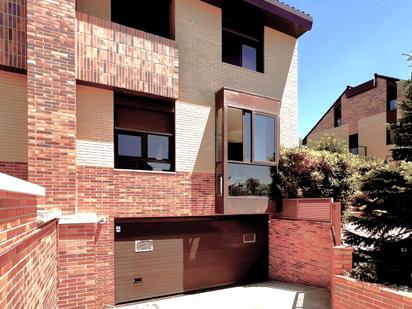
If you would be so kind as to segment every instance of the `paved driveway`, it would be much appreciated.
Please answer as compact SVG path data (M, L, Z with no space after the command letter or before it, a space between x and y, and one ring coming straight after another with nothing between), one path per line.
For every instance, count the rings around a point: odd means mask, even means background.
M118 306L115 308L128 309L182 309L186 308L201 309L219 308L230 309L326 309L330 309L330 295L329 291L325 289L303 286L288 284L274 281L264 283L244 286L225 288L211 291L192 294L181 295L132 304Z

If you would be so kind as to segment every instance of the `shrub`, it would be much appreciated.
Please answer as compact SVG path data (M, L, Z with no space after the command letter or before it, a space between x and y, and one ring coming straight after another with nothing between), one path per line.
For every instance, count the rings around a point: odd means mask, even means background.
M353 203L363 211L362 217L353 216L349 218L350 227L346 234L345 241L355 248L353 276L360 279L375 282L401 284L412 286L412 204L412 163L403 162L396 165L385 165L372 170L366 174L360 186L361 192Z
M345 154L349 152L348 144L343 140L335 137L333 135L329 135L325 134L319 139L309 141L308 147L311 149L321 151L328 151L332 153L334 153Z

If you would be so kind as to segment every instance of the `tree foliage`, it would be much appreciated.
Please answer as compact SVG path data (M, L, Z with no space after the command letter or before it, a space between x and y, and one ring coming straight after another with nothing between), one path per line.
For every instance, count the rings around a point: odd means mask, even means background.
M403 84L406 97L406 99L402 102L399 105L402 111L402 117L399 122L390 126L391 133L394 139L394 146L392 149L392 157L396 160L401 160L412 161L412 74L411 78ZM412 56L410 56L409 60L412 61Z
M337 138L332 135L329 135L325 134L319 139L317 139L309 141L308 147L311 149L321 151L328 151L332 153L334 153L345 154L349 152L348 144L343 140Z
M412 194L412 163L402 162L397 165L386 165L371 170L364 178L360 187L360 193L354 201L354 205L360 207L363 213L361 217L353 216L348 219L351 225L346 234L345 241L357 249L354 260L354 266L353 275L360 279L376 282L402 284L412 286Z
M361 176L372 168L379 166L382 162L374 159L356 156L348 153L341 153L322 150L322 151L311 149L304 147L297 147L293 148L282 148L279 163L278 170L272 169L272 177L273 181L271 190L272 198L276 199L287 198L308 198L331 197L342 203L343 208L349 205L351 200L353 199L359 187Z

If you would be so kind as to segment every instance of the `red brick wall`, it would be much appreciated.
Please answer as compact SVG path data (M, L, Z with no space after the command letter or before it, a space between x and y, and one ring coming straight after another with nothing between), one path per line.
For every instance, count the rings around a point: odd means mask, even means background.
M116 170L109 168L78 166L77 172L78 197L77 201L79 211L85 212L89 211L106 216L108 220L107 224L89 225L61 225L59 247L59 279L63 281L59 285L59 305L68 307L78 304L87 295L87 304L91 307L101 308L105 305L114 303L114 217L169 216L192 215L209 215L215 213L215 181L214 174L192 173L164 173L129 171ZM83 275L87 270L89 281L85 281ZM68 299L68 292L73 297Z
M0 191L0 251L4 251L9 248L15 245L17 241L33 232L37 225L36 220L37 213L36 202L36 197L22 194L3 192L5 191Z
M46 225L36 230L29 236L23 240L17 242L13 248L1 254L0 259L0 280L3 288L0 295L0 308L57 308L57 237L56 221L52 221Z
M50 208L59 208L67 212L74 211L75 206L76 172L75 166L76 160L76 88L75 65L75 0L27 0L27 59L28 111L28 181L45 186L47 194L46 198L42 199L39 206Z
M332 256L332 252L333 242L331 232L331 223L317 222L298 220L271 219L269 227L269 278L292 283L331 288Z
M380 285L368 283L344 276L338 275L334 275L334 286L333 309L381 309L385 308L390 309L412 309L412 293L403 292L390 289Z
M98 237L96 224L76 224L70 225L60 224L59 229L58 264L59 273L58 274L59 279L58 288L58 304L59 308L96 308L96 296L97 283L106 274L101 274L97 275L96 270L98 262L96 252L96 242Z
M28 168L27 163L21 162L10 162L0 161L0 172L3 173L25 180L27 180L28 176Z

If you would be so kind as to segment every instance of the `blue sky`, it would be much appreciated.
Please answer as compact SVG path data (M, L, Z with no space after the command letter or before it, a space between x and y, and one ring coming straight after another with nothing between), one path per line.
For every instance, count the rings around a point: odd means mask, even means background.
M308 13L314 18L314 24L312 30L301 37L299 41L299 136L304 137L341 93L347 85L356 85L371 79L374 73L406 79L410 77L411 69L402 53L412 52L412 0L284 0L284 2Z

